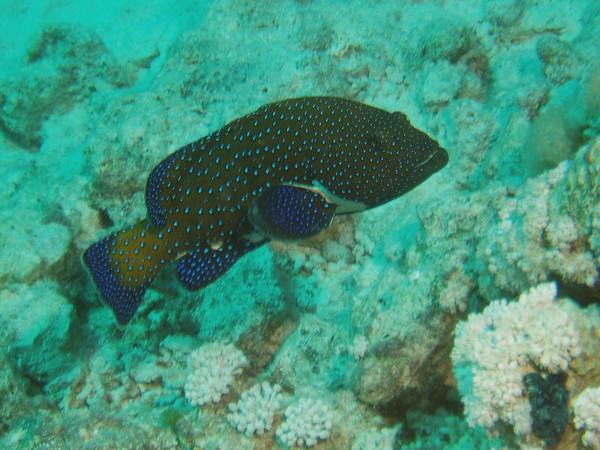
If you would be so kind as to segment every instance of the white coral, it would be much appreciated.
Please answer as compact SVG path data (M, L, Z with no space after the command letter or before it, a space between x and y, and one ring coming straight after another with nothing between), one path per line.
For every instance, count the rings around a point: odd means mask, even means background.
M597 155L600 143L598 139L593 145L578 153L574 161L564 161L553 169L535 178L528 180L524 189L513 198L504 197L499 201L498 222L487 229L486 236L479 242L478 253L493 278L495 287L503 289L520 289L526 284L534 284L547 281L551 274L559 274L563 280L593 287L599 277L597 259L598 249L588 235L595 230L590 220L593 216L594 196L587 195L598 185Z
M515 432L520 435L529 434L531 425L529 403L524 393L523 376L533 370L532 364L551 372L567 369L570 360L580 352L575 326L566 311L555 302L556 288L555 283L544 283L522 294L517 302L508 303L504 300L494 301L480 314L471 314L468 319L457 326L452 359L454 369L465 406L467 418L471 425L481 425L488 428L493 426L498 419L503 420L513 425Z
M583 443L587 446L596 449L600 449L600 387L587 387L577 398L574 403L574 420L575 426L579 429L585 429L582 439Z
M209 402L218 402L223 394L227 392L233 380L234 376L239 375L247 364L247 360L243 353L230 344L216 343L211 343L202 346L190 355L190 362L193 370L188 376L185 385L185 395L193 405L202 405Z
M243 432L248 436L254 434L261 435L271 429L275 412L280 406L283 397L281 393L281 387L276 384L272 386L267 382L263 382L255 385L250 389L242 394L240 400L236 403L230 403L229 408L230 412L227 417L231 425L235 427L238 431Z
M286 419L278 429L276 434L279 439L288 446L299 446L312 447L320 440L324 440L328 438L330 434L332 426L332 413L329 407L322 400L301 399L295 404L291 405L286 409L285 414Z

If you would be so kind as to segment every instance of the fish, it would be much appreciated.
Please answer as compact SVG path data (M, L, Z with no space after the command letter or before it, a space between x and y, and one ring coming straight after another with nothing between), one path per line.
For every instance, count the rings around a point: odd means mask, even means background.
M271 240L298 241L312 237L329 227L334 216L361 212L384 204L410 191L446 165L449 159L447 151L434 139L412 125L406 115L400 112L392 112L344 98L321 96L294 98L267 104L208 135L178 149L156 165L148 177L145 188L146 218L94 243L83 252L83 261L104 301L111 307L118 323L124 326L133 318L147 290L159 272L171 263L176 264L177 276L186 289L194 291L209 285L229 270L240 258Z

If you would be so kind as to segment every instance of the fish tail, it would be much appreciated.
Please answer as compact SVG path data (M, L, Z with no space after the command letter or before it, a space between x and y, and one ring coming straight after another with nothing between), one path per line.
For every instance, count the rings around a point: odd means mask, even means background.
M143 298L145 292L158 273L171 258L166 245L162 239L162 233L151 225L145 220L108 236L91 245L83 254L83 260L100 292L103 299L112 309L118 322L124 325L132 318Z

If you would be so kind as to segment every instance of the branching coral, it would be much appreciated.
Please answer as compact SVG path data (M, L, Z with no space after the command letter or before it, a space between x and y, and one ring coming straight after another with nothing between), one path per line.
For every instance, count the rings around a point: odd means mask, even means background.
M329 437L332 426L332 413L328 406L323 402L319 400L305 399L300 399L297 403L289 406L285 412L286 420L277 431L277 437L284 443L290 446L301 446L312 447L320 440L324 440Z
M238 402L229 404L230 413L228 414L227 418L231 425L235 427L238 431L243 432L248 436L254 434L261 435L270 430L272 426L275 413L282 401L281 387L276 384L273 386L267 382L263 382L255 385L247 391L244 392Z
M190 360L193 370L188 376L185 385L185 395L193 405L202 405L209 402L218 402L223 394L227 392L235 375L239 375L247 364L247 360L243 353L230 344L211 343L202 346L191 354Z
M572 358L578 355L580 351L576 329L569 316L555 300L556 288L555 283L545 283L522 294L517 302L508 303L504 300L493 301L481 314L474 314L457 326L452 359L454 370L465 405L468 422L472 425L481 425L490 429L499 419L509 423L519 435L529 434L531 430L531 409L524 392L523 377L539 369L550 373L566 370Z

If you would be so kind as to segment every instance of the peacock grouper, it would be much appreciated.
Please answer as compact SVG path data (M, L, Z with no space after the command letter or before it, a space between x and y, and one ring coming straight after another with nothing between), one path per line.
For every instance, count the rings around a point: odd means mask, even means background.
M196 290L211 283L226 272L243 255L272 239L297 240L313 236L329 226L334 215L360 212L383 204L408 192L447 164L449 155L434 139L412 126L404 113L387 111L346 99L334 97L303 97L269 104L174 152L156 166L147 180L145 195L148 218L97 241L84 252L83 258L103 298L113 310L119 323L126 324L133 316L147 289L162 268L177 260L177 275L187 289Z

